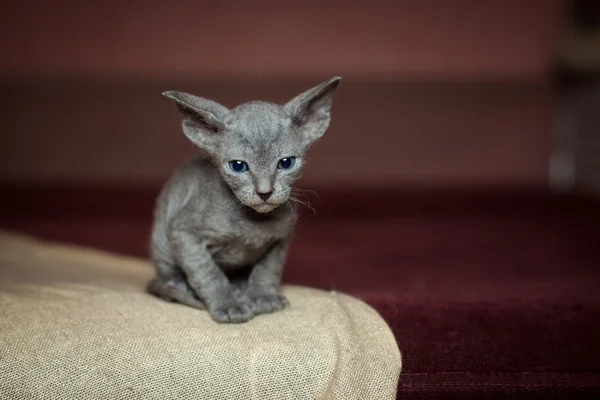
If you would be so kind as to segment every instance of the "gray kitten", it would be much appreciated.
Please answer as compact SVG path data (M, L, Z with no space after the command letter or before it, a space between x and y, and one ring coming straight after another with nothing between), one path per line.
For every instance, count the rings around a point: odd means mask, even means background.
M329 126L333 97L341 78L335 77L280 105L258 101L247 102L231 110L215 102L181 92L169 91L162 94L175 101L182 116L183 133L200 149L199 154L177 170L163 188L157 200L151 242L151 253L157 276L148 283L148 291L158 297L208 311L215 322L246 322L256 315L282 310L289 302L278 291L289 244L297 217L289 200L293 183L299 178L305 152L314 141L321 137Z

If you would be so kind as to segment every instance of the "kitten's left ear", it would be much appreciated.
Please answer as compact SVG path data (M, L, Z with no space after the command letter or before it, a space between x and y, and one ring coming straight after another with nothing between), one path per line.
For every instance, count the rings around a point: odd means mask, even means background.
M216 102L189 94L184 92L174 91L167 91L162 94L175 102L182 116L182 126L184 134L194 143L199 147L210 152L214 153L216 150L220 141L220 136L219 132L224 129L224 121L229 111L226 107Z
M322 136L329 126L330 120L330 112L335 92L342 77L334 77L300 94L285 104L284 109L292 118L293 123L299 127L300 132L307 144L311 143Z

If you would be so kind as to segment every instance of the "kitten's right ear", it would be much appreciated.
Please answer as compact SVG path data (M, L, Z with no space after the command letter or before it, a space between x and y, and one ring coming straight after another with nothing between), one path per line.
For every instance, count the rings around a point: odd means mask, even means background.
M312 143L323 135L329 126L330 120L330 112L334 96L337 88L341 80L341 77L334 77L302 93L294 98L284 105L284 109L292 118L293 123L299 128L300 133L307 144Z
M183 92L175 91L168 91L161 93L165 96L176 102L178 108L182 116L182 126L184 134L194 143L205 150L212 151L215 147L220 135L217 135L226 127L224 122L229 111L227 108L215 102Z

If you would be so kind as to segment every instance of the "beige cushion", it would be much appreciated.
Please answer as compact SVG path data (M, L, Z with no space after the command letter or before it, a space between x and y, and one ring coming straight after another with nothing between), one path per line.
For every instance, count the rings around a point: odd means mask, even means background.
M258 317L246 324L224 325L213 322L206 312L156 299L143 291L145 283L152 275L151 265L145 261L92 250L46 243L23 237L0 233L0 399L158 399L162 400L211 399L394 399L401 367L400 353L390 329L376 312L363 302L343 294L290 286L283 289L292 306L282 312Z

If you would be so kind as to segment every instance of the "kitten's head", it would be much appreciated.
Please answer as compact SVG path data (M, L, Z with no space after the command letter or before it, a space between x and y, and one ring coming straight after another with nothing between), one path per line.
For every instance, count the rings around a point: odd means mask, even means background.
M341 78L335 77L295 97L284 105L256 101L243 104L231 110L213 101L194 96L183 92L169 91L162 94L176 102L182 116L183 131L189 139L210 156L221 175L241 203L261 213L268 213L286 202L290 196L292 184L298 179L303 163L303 155L313 142L322 136L328 127L330 120L330 111L335 91Z

